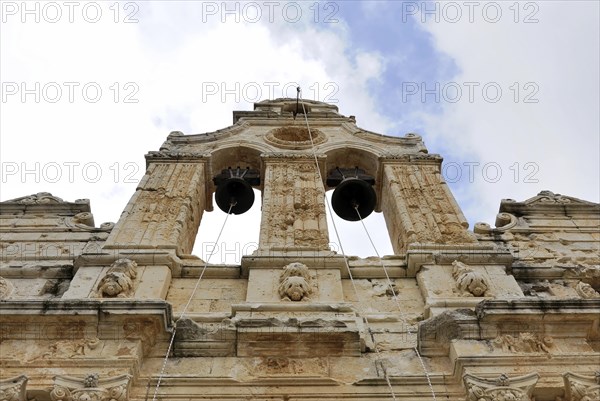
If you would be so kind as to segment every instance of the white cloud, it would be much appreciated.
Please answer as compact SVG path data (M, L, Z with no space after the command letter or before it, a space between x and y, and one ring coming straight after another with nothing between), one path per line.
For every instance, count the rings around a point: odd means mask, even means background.
M145 169L144 154L151 150L157 150L170 130L186 130L187 134L211 131L230 125L232 110L252 108L251 102L271 97L265 82L278 82L274 97L281 97L282 85L298 81L306 98L322 97L330 94L339 101L340 111L346 114L356 114L367 129L382 130L390 123L378 114L366 88L367 82L377 77L383 67L377 54L351 52L342 25L332 30L319 29L308 22L295 25L262 23L252 24L221 23L214 19L204 24L197 20L205 17L199 9L185 2L176 6L161 2L141 3L135 24L114 23L107 3L103 3L105 18L93 25L85 21L51 23L20 22L19 18L10 19L2 28L2 82L26 83L29 89L40 83L39 103L30 94L22 101L19 93L8 97L2 104L1 132L2 186L0 197L5 200L45 190L70 201L84 197L90 198L97 224L106 221L116 221ZM260 99L248 99L254 92L237 92L222 99L222 89L241 88L255 82L264 92ZM101 88L102 94L97 104L86 100L80 89L87 83ZM51 92L43 93L44 86L54 82L63 90L63 97L56 103L50 103ZM74 102L70 102L64 82L76 82ZM209 96L202 90L215 83L219 92ZM126 94L138 103L124 103ZM116 104L114 100L117 86L119 90ZM23 175L25 168L34 172ZM294 87L287 94L295 96Z
M480 162L475 166L473 183L468 184L468 167L463 165L463 174L459 199L471 223L482 220L492 223L501 198L526 199L545 189L598 202L600 189L599 94L599 41L598 2L578 2L576 6L565 2L535 2L539 9L534 16L540 22L528 24L513 22L514 15L508 7L514 3L503 3L503 18L499 23L491 24L480 18L471 24L464 20L453 24L443 20L438 23L430 21L423 27L433 35L437 49L451 56L460 68L460 73L450 80L463 86L463 98L454 104L441 100L444 113L426 116L428 137L456 150L456 162ZM482 96L481 89L485 83L497 83L503 90L501 100L494 104ZM473 103L466 101L465 82L479 82ZM498 163L490 166L485 177L481 168L486 163ZM495 172L500 165L502 177L495 183ZM531 100L537 99L539 103L524 103L528 94ZM521 22L526 12L533 13L533 9L521 10ZM515 104L516 81L520 89Z

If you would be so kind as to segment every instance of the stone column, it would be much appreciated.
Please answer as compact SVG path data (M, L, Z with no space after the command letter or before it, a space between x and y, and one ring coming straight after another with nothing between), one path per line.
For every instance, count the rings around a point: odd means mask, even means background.
M205 163L202 159L195 162L176 162L168 161L150 162L146 173L106 242L105 249L174 249L179 254L190 254L197 232L206 202L205 173Z
M409 244L414 242L448 244L472 243L476 242L475 236L467 231L468 223L440 173L441 157L433 155L425 155L418 158L410 157L398 159L382 160L383 171L381 208L384 214L393 248L396 254L405 253Z
M289 155L283 154L273 155L265 154L263 158L265 168L261 225L259 243L259 253L263 253L287 251L316 251L329 250L329 241L325 210L324 188L317 171L314 159L309 155Z

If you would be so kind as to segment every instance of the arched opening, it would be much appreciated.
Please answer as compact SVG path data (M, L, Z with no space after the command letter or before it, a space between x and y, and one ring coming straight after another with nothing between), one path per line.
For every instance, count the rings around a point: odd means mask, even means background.
M205 261L209 261L212 264L219 264L240 265L242 256L251 254L258 246L261 215L261 191L253 189L255 197L254 205L245 213L237 215L228 215L216 206L212 212L205 212L202 219L194 245L193 254ZM217 238L222 227L223 231L217 243ZM213 192L213 203L215 202ZM226 217L227 221L224 226Z
M207 184L207 190L210 194L213 210L209 212L204 210L192 252L194 255L211 264L223 264L240 265L242 256L250 254L257 249L260 229L262 195L260 191L264 182L262 176L259 184L252 189L254 194L254 203L249 210L241 214L233 214L229 215L218 207L215 197L216 187L211 179L229 168L236 170L238 165L242 170L248 168L260 172L262 167L260 155L262 150L237 145L223 146L212 153L209 171L210 180ZM220 229L224 230L219 238Z
M341 254L340 241L346 255L363 257L376 256L378 252L380 256L394 254L383 213L377 213L380 209L380 198L381 191L379 179L380 174L378 156L367 149L343 147L330 150L326 152L327 156L324 181L337 168L359 169L374 179L375 183L373 187L377 196L377 202L375 206L375 211L363 219L364 228L360 221L347 221L336 215L332 207L332 198L335 188L327 186L327 200L330 206L327 210L327 220L331 248ZM373 242L376 252L371 243L369 236Z
M378 212L374 212L364 219L363 218L364 228L360 221L347 221L342 219L338 216L334 212L330 213L328 208L327 213L327 220L329 235L331 249L341 254L342 250L340 246L340 241L344 252L348 256L357 256L363 258L377 255L369 239L370 236L380 256L390 255L394 254L383 213ZM327 201L331 204L332 190L326 192ZM339 241L336 234L336 229L339 236Z

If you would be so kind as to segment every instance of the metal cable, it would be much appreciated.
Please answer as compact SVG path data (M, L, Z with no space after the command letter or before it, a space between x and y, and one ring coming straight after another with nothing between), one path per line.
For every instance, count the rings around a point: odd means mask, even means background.
M395 401L397 400L393 387L387 374L387 370L383 364L379 349L378 349L376 340L370 328L370 324L366 315L361 309L362 300L357 288L349 265L348 260L341 241L337 227L333 218L333 213L329 201L325 195L325 189L322 176L320 170L312 135L305 108L302 101L302 107L309 136L313 155L319 181L323 187L323 194L328 211L332 218L333 226L337 241L338 241L347 271L357 298L357 302L359 311L371 336L373 342L376 355L376 370L377 368L377 362L380 362L384 377L389 388L391 397ZM298 87L299 96L301 96L301 91Z
M404 319L407 326L407 334L411 334L416 333L411 330L408 320L403 312L401 308L398 300L397 295L393 287L393 284L388 273L387 268L376 247L360 213L357 205L354 208L356 212L368 238L380 262L383 269L388 282L388 285L392 293L395 302L399 312ZM434 389L430 379L430 376L423 359L416 345L413 348L419 360L424 372L434 401L437 401Z
M170 340L167 351L165 355L152 400L155 401L163 378L166 367L174 342L178 322L183 319L196 292L206 270L211 257L215 253L216 245L206 259L204 266L192 292L181 314L175 323ZM222 234L231 212L231 210L236 203L231 202L225 219L215 242L217 244ZM148 392L147 390L146 401L148 397ZM150 381L148 381L148 390Z

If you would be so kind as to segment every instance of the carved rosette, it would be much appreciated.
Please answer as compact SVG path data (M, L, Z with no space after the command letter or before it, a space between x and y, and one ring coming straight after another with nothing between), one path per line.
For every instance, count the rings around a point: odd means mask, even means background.
M462 296L475 297L480 297L484 296L489 287L487 281L482 273L475 271L464 263L455 260L452 264L453 266L453 277L456 282L456 284L458 291Z
M290 149L308 149L315 145L323 143L328 139L322 132L317 129L311 129L309 134L308 129L304 127L290 126L284 126L269 131L265 136L265 141L279 148Z
M12 293L14 291L14 287L12 283L7 279L0 277L0 299L4 299L9 297Z
M467 391L466 401L531 401L533 390L539 378L536 372L531 374L510 379L507 375L503 374L496 379L487 379L467 374L462 377Z
M97 292L97 297L129 297L133 295L134 291L134 281L137 276L137 263L132 260L124 258L115 261L98 285Z
M568 372L563 375L565 386L566 401L600 401L600 371L596 371L595 376L587 376L579 375L574 373Z
M56 376L54 379L54 386L50 394L51 401L127 401L131 376L127 375L122 375L106 379L100 379L98 374L93 373L82 378L78 378L66 376Z
M280 276L278 292L282 300L293 301L309 301L308 296L312 293L311 284L311 280L309 271L306 265L297 262L293 262L285 266L283 271Z
M26 386L28 379L24 374L20 376L7 379L0 379L0 401L22 401L26 400Z

